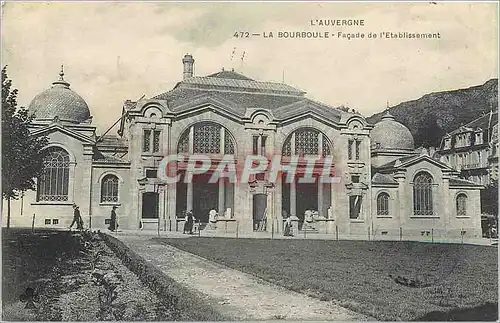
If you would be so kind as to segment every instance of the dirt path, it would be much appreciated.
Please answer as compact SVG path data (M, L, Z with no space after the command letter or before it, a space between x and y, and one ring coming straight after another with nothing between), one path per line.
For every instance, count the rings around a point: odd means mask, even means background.
M372 319L335 305L330 302L321 301L266 282L253 276L210 261L203 258L167 245L163 245L149 237L129 236L117 236L120 240L141 256L158 267L168 276L192 289L196 290L213 299L217 300L222 310L235 319L244 320L312 320L319 321L330 320L341 321L368 320Z

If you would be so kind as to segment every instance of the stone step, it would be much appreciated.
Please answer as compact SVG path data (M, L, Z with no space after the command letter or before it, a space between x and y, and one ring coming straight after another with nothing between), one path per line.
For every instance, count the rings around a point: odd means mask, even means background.
M315 228L311 227L302 227L299 231L299 232L303 232L305 231L307 233L319 233L319 230Z

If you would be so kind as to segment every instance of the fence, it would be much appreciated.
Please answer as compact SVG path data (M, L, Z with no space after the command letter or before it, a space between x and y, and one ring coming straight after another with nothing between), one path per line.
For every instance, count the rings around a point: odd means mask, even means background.
M302 224L299 230L299 225L298 220L292 231L293 236L284 236L284 224L276 219L273 221L268 221L265 224L257 221L253 222L253 228L246 228L244 231L238 220L229 220L218 221L215 225L210 223L196 221L193 230L193 235L200 237L216 237L249 238L284 239L354 240L377 241L417 241L435 243L469 243L496 244L496 239L487 239L473 236L463 229L456 231L445 233L434 228L424 229L412 229L403 227L387 229L375 228L367 227L364 233L360 231L356 232L345 232L345 228L340 228L335 224L330 225L329 229L321 231L310 227L309 224ZM179 223L177 232L182 232L183 223Z

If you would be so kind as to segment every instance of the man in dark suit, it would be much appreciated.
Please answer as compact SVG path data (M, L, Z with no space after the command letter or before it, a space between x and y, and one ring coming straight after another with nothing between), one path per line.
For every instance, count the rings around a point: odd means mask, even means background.
M77 229L83 229L83 221L82 221L80 213L79 208L76 204L73 204L74 214L73 220L69 228L71 229L74 224L76 223L77 227Z

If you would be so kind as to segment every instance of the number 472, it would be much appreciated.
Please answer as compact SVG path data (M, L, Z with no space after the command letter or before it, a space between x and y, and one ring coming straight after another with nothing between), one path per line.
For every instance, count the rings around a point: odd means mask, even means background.
M240 38L249 38L250 35L249 32L245 32L241 31L242 32L235 32L233 36L233 37Z

